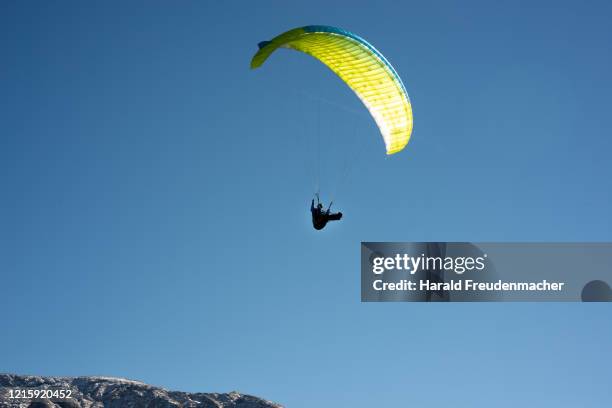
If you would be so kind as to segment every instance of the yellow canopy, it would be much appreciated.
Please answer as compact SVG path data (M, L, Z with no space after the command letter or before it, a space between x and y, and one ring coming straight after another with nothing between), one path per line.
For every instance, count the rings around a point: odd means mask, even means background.
M259 44L260 50L252 57L251 69L260 67L272 53L280 47L293 49L310 55L322 62L341 78L356 94L360 98L376 121L385 142L387 154L393 154L402 150L407 144L412 133L413 119L410 100L401 79L386 59L371 45L359 36L338 28L326 26L307 26L288 31L269 41L265 41Z

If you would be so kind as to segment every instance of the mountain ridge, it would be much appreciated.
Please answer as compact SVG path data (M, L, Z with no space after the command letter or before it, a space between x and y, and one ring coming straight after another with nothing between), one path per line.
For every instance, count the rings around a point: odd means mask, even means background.
M254 396L233 391L228 393L193 393L178 391L171 391L161 387L150 385L140 381L117 377L95 376L61 377L50 377L31 375L4 374L0 373L0 408L145 408L189 408L193 407L206 408L284 408L280 405ZM70 393L70 398L60 398L44 395L51 398L26 398L28 390L38 391L45 390L64 390Z

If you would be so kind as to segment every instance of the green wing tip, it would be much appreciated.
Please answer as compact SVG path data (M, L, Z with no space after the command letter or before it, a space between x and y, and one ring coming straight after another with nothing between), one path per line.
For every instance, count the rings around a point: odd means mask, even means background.
M251 61L250 65L250 69L256 69L260 67L261 66L261 62L256 61L255 56Z

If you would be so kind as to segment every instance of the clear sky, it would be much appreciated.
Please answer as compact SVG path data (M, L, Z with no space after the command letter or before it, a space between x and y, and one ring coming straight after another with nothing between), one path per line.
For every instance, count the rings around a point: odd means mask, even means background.
M106 375L133 378L172 389L224 392L236 389L280 402L290 407L514 407L519 406L608 407L612 360L612 309L606 304L360 304L359 241L612 241L610 104L612 61L610 2L548 1L329 2L29 2L5 1L0 4L0 284L0 371L44 375ZM404 152L387 158L376 125L355 96L329 70L307 56L281 49L259 71L248 70L257 43L288 29L309 24L335 25L360 34L385 54L401 76L413 101L415 124L412 140ZM308 208L313 191L317 140L321 145L322 179L340 178L345 158L351 158L346 182L338 183L336 205L346 218L320 232L311 229ZM324 181L322 192L328 200L332 191L333 181Z

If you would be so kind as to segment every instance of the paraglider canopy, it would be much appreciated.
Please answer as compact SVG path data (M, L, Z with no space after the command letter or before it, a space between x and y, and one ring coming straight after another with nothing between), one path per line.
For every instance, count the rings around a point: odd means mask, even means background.
M354 34L336 27L313 25L293 29L277 36L271 40L258 43L259 50L251 60L251 69L259 68L274 51L281 47L300 51L310 55L322 62L336 74L352 89L365 105L378 125L386 146L387 154L394 154L404 149L410 138L413 126L413 120L410 100L399 75L383 55L364 39Z

